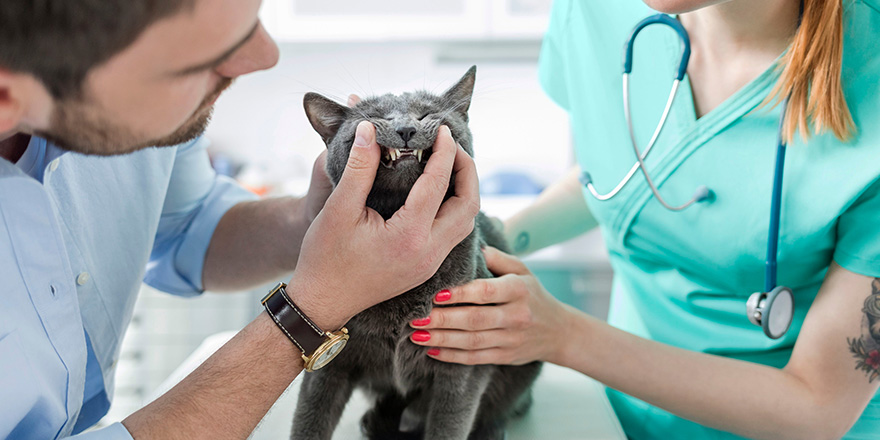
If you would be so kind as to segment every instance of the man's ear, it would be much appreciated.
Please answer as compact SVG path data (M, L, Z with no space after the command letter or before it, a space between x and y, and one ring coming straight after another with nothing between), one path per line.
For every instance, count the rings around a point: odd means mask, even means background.
M24 105L23 98L25 94L24 86L21 75L0 68L0 133L4 133L12 131L20 125L24 116Z
M474 88L476 71L476 65L472 66L458 82L441 95L448 108L453 109L459 112L466 118L469 108Z
M303 101L306 114L312 126L328 145L339 129L342 123L349 115L349 108L335 102L316 93L309 92L305 96Z
M40 81L30 74L12 72L0 66L0 133L5 133L27 127L31 129L48 129L53 103L53 99L47 89Z

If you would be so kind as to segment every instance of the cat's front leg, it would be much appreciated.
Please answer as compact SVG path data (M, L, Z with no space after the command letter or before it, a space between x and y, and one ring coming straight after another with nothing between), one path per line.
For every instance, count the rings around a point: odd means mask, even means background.
M354 380L346 370L331 365L322 370L305 374L301 388L294 417L291 435L291 440L330 440L354 388Z
M466 440L473 426L481 398L491 378L491 367L485 366L450 365L446 365L434 377L432 388L431 399L425 425L425 440Z

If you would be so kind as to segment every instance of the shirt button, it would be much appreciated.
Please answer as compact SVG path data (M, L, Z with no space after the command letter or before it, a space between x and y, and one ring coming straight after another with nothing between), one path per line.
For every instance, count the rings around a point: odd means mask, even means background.
M88 282L90 278L90 274L87 272L81 272L76 278L76 283L81 286L87 283Z
M59 166L60 161L58 160L60 159L56 159L52 161L51 161L49 165L49 171L52 172L56 171Z
M51 295L54 297L57 295L57 288L53 285L49 284L51 285L49 286Z

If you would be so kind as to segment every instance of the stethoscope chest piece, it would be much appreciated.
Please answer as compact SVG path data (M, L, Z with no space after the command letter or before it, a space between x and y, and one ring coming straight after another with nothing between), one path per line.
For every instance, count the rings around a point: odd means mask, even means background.
M636 173L641 171L645 181L655 199L665 208L671 211L681 211L699 202L712 202L716 196L707 186L699 186L689 201L679 205L670 205L663 200L646 167L645 160L657 141L669 115L678 89L686 73L691 51L690 42L686 29L678 20L665 14L656 14L641 21L636 25L625 45L622 83L624 115L636 162L614 188L603 194L596 189L591 175L584 170L578 179L598 201L607 201L619 194L627 183L631 181ZM682 43L681 58L662 114L652 136L643 150L637 145L630 107L629 79L633 66L633 50L636 37L645 27L655 24L670 26L678 34ZM746 303L748 319L754 324L761 327L768 338L777 339L784 335L792 323L794 308L793 291L783 286L776 286L778 249L780 226L783 176L786 142L784 135L785 110L788 102L788 97L781 104L782 109L779 120L776 161L771 198L764 291L752 294Z
M794 303L792 291L784 286L778 286L769 292L755 292L749 298L746 305L748 319L754 324L762 327L766 336L772 339L777 339L784 335L789 328L793 319Z

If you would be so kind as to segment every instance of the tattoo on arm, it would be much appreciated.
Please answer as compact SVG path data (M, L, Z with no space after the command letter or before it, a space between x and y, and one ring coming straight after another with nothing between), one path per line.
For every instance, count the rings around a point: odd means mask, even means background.
M880 278L875 278L872 283L872 294L866 298L863 309L864 315L862 321L862 333L860 337L847 339L851 351L856 360L856 370L863 370L871 383L880 376Z
M530 243L530 236L527 232L523 231L516 237L514 245L514 253L520 253L525 251L528 247Z

